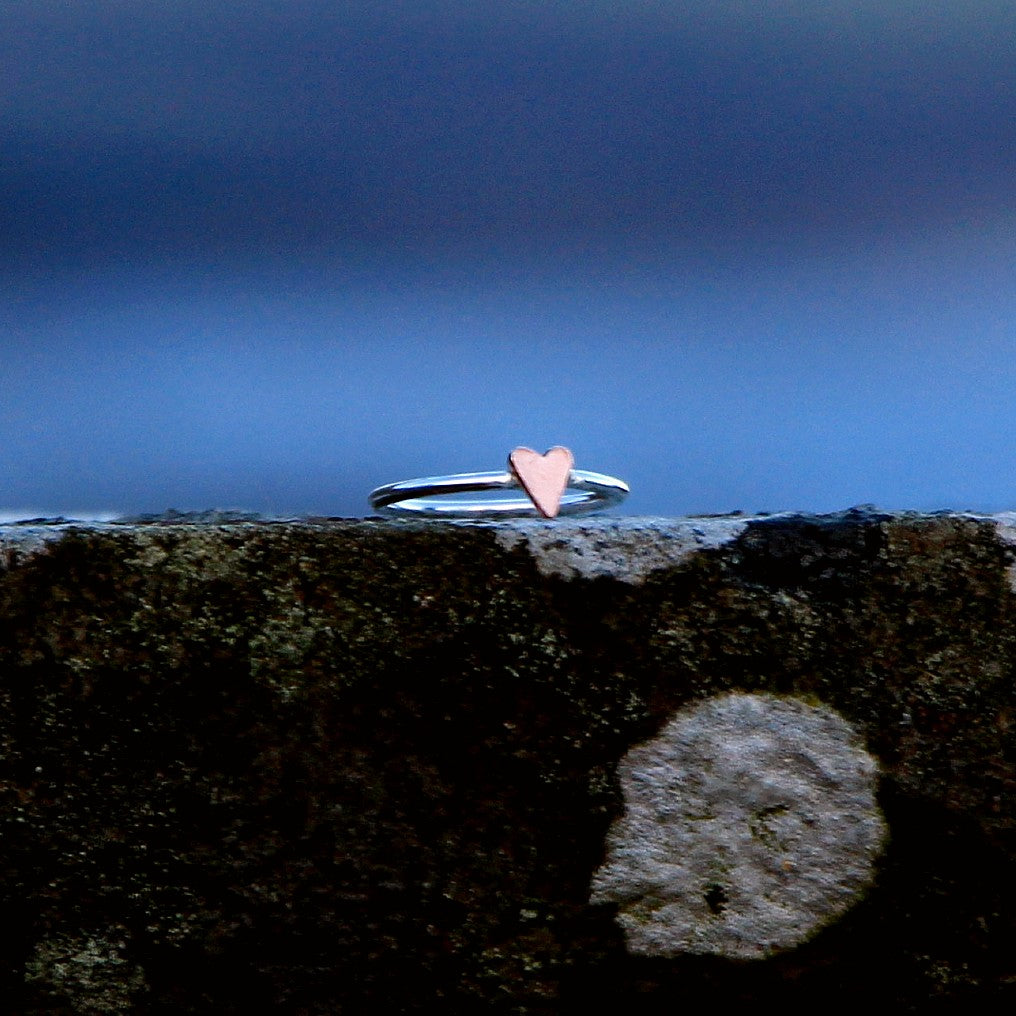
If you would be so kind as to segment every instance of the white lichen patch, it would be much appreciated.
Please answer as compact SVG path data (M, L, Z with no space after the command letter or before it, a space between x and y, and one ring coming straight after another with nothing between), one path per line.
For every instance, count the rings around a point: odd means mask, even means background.
M146 988L144 974L140 969L130 964L125 955L127 930L114 924L101 935L57 936L40 941L26 964L26 981L31 984L42 984L56 997L70 1003L74 1012L87 1016L111 1016L132 1011L134 996Z
M618 768L627 812L608 831L606 861L592 878L591 903L618 905L617 918L631 952L644 955L713 954L742 959L759 958L796 946L845 912L864 892L873 880L873 866L888 832L875 798L877 766L847 722L832 709L774 695L737 693L706 700L674 715L657 737L630 750Z
M699 551L720 547L738 537L752 519L746 515L696 518L596 518L580 520L562 519L549 524L542 520L515 520L494 525L497 541L507 551L523 545L533 557L541 574L550 577L593 579L602 576L639 585L653 572L672 568Z

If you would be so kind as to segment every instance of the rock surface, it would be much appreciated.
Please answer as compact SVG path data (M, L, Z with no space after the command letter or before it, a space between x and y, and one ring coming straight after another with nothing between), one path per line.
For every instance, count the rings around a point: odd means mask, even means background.
M867 1005L883 1011L982 1011L1016 1002L1016 546L1014 516L888 514L866 509L826 516L478 523L178 518L84 525L58 520L0 527L0 997L11 1014L445 1012L578 1013L606 1005L649 1012L775 1004L784 1012ZM840 905L823 903L751 960L722 943L735 886L694 898L715 949L673 935L659 955L637 947L623 926L622 876L606 877L626 819L625 786L639 752L691 717L742 700L792 703L777 716L782 744L812 738L814 717L829 717L854 774L826 787L863 846ZM801 801L821 791L821 778L780 812L754 816L757 835L725 840L734 870L768 839L792 836L809 856ZM719 724L710 743L729 769L736 738Z

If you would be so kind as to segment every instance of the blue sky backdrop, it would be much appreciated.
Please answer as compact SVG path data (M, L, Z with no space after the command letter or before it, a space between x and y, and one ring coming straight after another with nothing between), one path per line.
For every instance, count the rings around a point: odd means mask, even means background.
M159 0L82 3L14 0L0 8L0 516L237 507L277 514L363 515L372 486L417 475L500 468L514 445L570 445L580 467L619 475L631 483L630 514L835 509L867 501L888 508L1016 508L1016 4L1005 2L677 3L670 0L408 0L401 2Z

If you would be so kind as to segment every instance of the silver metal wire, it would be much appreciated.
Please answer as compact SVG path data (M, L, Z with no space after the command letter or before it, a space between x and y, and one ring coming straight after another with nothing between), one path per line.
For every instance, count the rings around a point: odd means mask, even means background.
M542 517L524 491L516 496L501 498L463 498L454 495L504 490L521 490L520 484L510 471L498 472L476 472L410 479L382 486L370 492L369 499L372 508L382 514L415 517L448 518L528 518ZM573 516L586 514L612 507L622 502L629 493L628 485L617 478L589 471L573 469L570 473L567 488L561 499L559 516Z

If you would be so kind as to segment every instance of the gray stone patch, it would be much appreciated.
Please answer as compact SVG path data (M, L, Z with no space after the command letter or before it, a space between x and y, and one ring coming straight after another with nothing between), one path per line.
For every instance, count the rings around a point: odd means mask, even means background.
M998 537L1003 544L1013 549L1016 555L1016 512L1003 512L990 517L995 524ZM1016 561L1006 569L1010 587L1016 593Z
M702 550L717 548L737 538L753 519L746 515L694 518L595 518L579 520L518 520L493 524L499 544L508 551L523 545L534 558L541 574L550 577L594 579L602 576L637 585L654 572L671 568Z
M760 958L796 946L849 909L872 882L874 865L888 830L875 798L877 766L847 722L832 709L774 695L736 693L706 700L675 714L656 738L630 749L617 770L627 810L608 832L606 861L592 879L591 903L618 905L617 921L625 934L629 952L646 955L713 954L742 959Z
M0 570L11 567L17 560L29 557L42 550L50 543L61 539L71 530L88 529L92 530L107 528L106 524L77 521L69 522L63 519L41 520L37 520L0 525Z
M1010 511L986 514L971 511L956 513L957 517L974 519L982 522L986 521L994 524L999 541L1006 547L1010 548L1013 563L1005 570L1011 591L1016 592L1016 511Z

